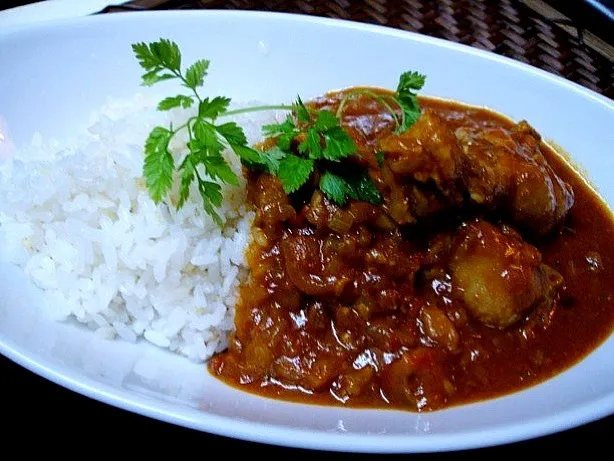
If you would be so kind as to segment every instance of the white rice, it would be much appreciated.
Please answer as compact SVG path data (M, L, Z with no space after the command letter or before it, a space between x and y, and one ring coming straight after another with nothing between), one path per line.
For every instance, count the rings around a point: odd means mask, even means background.
M94 119L87 136L75 143L67 144L34 136L30 146L18 152L13 158L0 160L0 247L1 257L19 265L46 294L51 315L59 319L74 318L89 327L100 337L134 342L142 338L158 346L183 355L194 361L203 361L227 346L227 335L233 329L234 306L238 285L246 275L244 252L249 241L252 213L246 208L245 185L240 173L240 163L234 154L225 155L241 179L241 187L223 186L224 202L219 212L226 222L222 229L203 211L198 192L193 191L190 199L179 212L170 204L154 205L143 186L142 169L144 140L154 125L181 125L190 114L185 109L162 114L155 109L156 101L137 96L131 100L108 103ZM271 113L256 118L237 117L251 144L259 139L261 124L271 122ZM171 146L177 153L185 149L184 141L179 140Z

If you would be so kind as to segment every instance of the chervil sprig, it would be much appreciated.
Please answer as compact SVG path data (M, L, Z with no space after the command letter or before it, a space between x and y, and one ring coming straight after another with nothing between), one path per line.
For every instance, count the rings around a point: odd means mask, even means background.
M172 41L163 39L149 44L137 43L131 47L145 72L142 76L142 84L148 86L165 80L178 79L192 94L181 94L163 99L158 105L158 109L164 111L179 107L187 108L198 104L198 113L181 126L174 128L156 127L152 130L145 143L145 159L143 171L147 187L154 202L158 203L166 197L178 180L178 193L177 208L181 208L189 196L191 185L196 181L205 211L220 225L222 220L215 210L222 202L221 183L238 185L238 178L221 154L228 146L246 163L274 164L276 158L264 159L262 153L248 146L246 137L242 129L235 122L217 123L218 118L229 113L230 98L219 96L211 98L201 98L198 89L203 86L210 62L200 59L183 71L181 67L181 54L178 46ZM188 133L187 152L178 164L168 148L172 138L184 129ZM279 109L287 106L273 106Z
M342 161L358 153L356 144L340 122L347 100L362 94L378 100L392 115L398 132L406 130L421 114L416 92L423 86L425 77L417 72L402 73L395 95L389 95L364 88L349 92L340 103L336 113L326 110L318 110L304 104L300 97L291 105L268 105L229 110L231 99L224 96L202 97L199 91L208 72L210 62L204 59L198 60L183 70L181 53L177 44L167 39L161 39L157 42L132 44L135 55L145 72L142 76L142 85L149 86L168 80L179 80L187 92L164 98L157 106L160 111L197 106L197 113L180 126L154 127L145 143L145 158L143 171L147 188L153 200L158 204L176 188L178 195L176 206L180 209L188 199L192 185L196 183L205 211L220 225L222 220L215 210L222 204L221 184L238 185L238 177L221 154L226 148L230 148L247 168L258 168L278 177L286 193L290 194L301 188L317 171L318 186L329 199L342 206L351 198L376 204L381 203L382 197L366 170L358 166L356 162L341 165ZM234 122L219 123L219 118L263 110L283 110L291 112L282 123L263 126L263 135L276 138L276 145L265 152L250 147L242 128ZM187 132L186 152L179 158L175 158L169 147L172 140L180 132ZM378 165L383 161L383 156L378 154Z

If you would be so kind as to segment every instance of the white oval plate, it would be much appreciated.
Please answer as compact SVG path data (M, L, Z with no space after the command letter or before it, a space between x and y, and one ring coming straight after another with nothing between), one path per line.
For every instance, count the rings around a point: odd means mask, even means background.
M414 68L429 75L424 93L489 106L516 119L527 118L545 137L554 139L585 167L609 204L614 204L614 104L610 100L550 74L498 56L448 42L391 29L325 19L275 14L213 11L117 14L62 21L39 26L5 28L0 33L0 117L5 134L18 146L29 141L35 130L45 136L68 137L84 129L89 114L111 97L127 97L144 90L139 87L140 70L130 50L130 43L167 37L180 43L186 63L205 56L213 62L206 88L239 100L290 101L298 92L305 99L332 89L354 85L394 86L401 71ZM109 404L183 426L242 439L300 447L352 451L391 452L420 452L471 448L516 441L563 430L614 413L614 337L573 368L540 385L503 398L425 414L303 405L265 399L229 388L207 374L204 368L145 344L103 341L71 323L56 323L43 315L41 295L16 268L0 263L0 352L39 374L66 387Z

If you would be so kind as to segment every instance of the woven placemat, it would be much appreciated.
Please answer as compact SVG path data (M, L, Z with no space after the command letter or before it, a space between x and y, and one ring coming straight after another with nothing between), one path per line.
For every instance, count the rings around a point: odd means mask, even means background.
M556 9L556 3L537 0L367 0L362 1L340 0L319 1L309 0L134 0L121 7L109 7L104 12L112 12L157 9L234 9L288 12L345 19L399 28L449 40L488 50L530 64L566 78L614 99L614 45L591 31L590 25L578 23L577 19L565 16Z

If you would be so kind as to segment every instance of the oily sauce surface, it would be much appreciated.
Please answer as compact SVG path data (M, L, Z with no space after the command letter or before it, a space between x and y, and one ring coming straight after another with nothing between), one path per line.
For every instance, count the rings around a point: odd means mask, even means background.
M241 288L235 319L236 330L228 350L214 357L208 365L211 372L229 384L260 395L303 402L427 411L507 394L543 381L576 363L608 337L613 328L612 288L614 284L614 226L611 213L580 177L551 150L542 145L540 149L553 172L573 190L575 202L563 220L547 233L529 231L512 212L469 206L444 184L434 193L430 183L403 186L402 192L416 198L406 220L396 207L395 190L386 174L400 165L393 157L379 170L374 159L375 147L391 132L390 121L378 106L359 100L349 105L343 120L354 137L376 183L385 191L386 201L382 208L356 201L340 209L310 187L289 198L274 177L249 173L249 199L258 213L248 254L251 277ZM498 130L506 135L515 129L513 122L489 111L440 100L420 98L422 108L442 120L450 130ZM495 312L471 308L472 298L466 297L475 289L475 299L500 293L501 304L493 304ZM494 281L494 291L466 280L466 273ZM333 93L313 102L316 107L334 107L339 97ZM536 294L520 308L512 301L528 291ZM494 276L488 271L499 266Z

